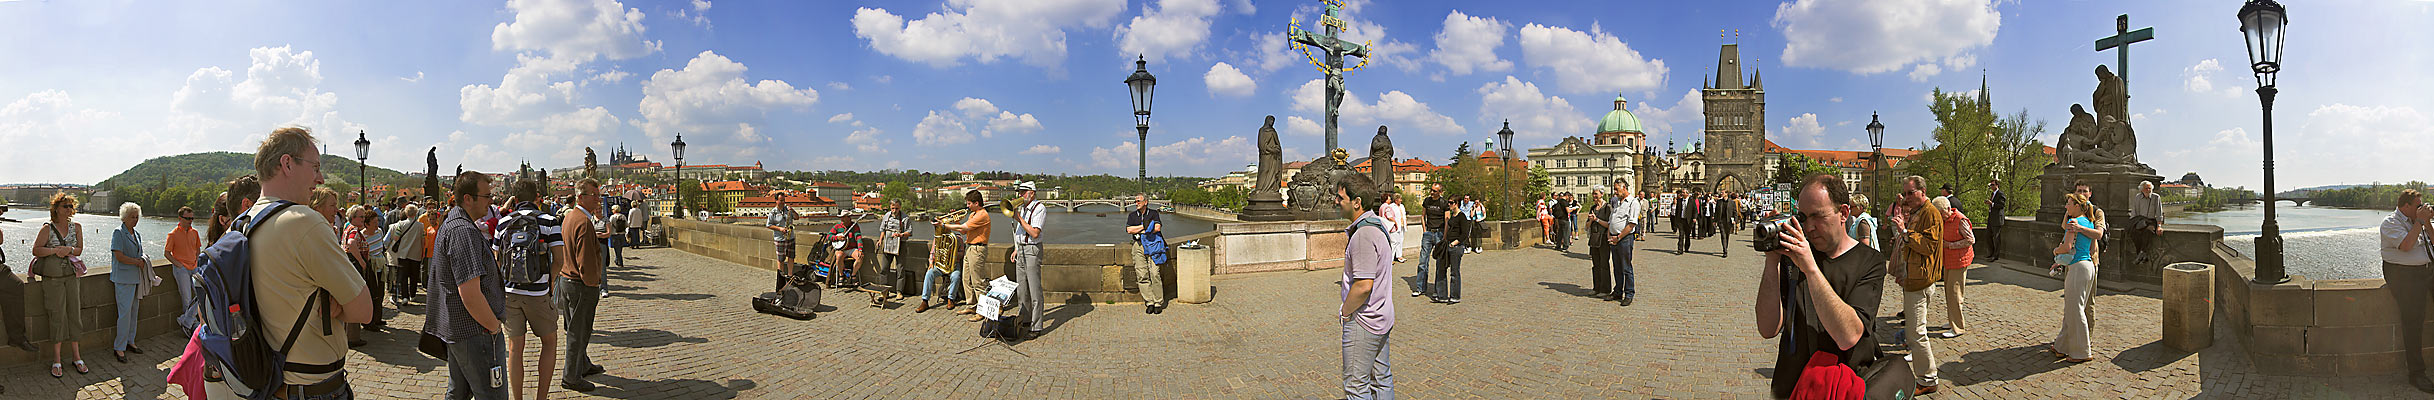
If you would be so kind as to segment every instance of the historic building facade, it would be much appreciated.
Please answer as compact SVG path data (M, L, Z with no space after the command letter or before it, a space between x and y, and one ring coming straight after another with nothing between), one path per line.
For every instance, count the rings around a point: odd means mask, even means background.
M1532 166L1548 171L1551 192L1585 195L1600 188L1609 188L1612 181L1621 180L1627 185L1639 185L1637 159L1645 143L1645 134L1637 117L1626 110L1627 101L1619 95L1613 102L1614 108L1600 120L1593 137L1570 136L1551 147L1528 149L1528 158Z
M1754 68L1744 84L1737 44L1724 44L1721 49L1716 75L1711 83L1703 85L1704 142L1701 178L1706 188L1731 192L1740 192L1763 186L1772 178L1764 174L1766 130L1765 93L1760 76Z

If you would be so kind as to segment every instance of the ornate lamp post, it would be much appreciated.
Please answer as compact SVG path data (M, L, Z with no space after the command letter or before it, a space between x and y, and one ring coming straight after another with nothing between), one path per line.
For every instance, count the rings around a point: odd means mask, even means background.
M1145 57L1136 59L1136 69L1124 82L1129 86L1139 140L1137 148L1139 152L1138 177L1143 187L1143 194L1148 192L1149 184L1146 178L1146 136L1149 129L1148 123L1151 116L1151 106L1156 78L1146 70L1146 62Z
M1616 169L1620 160L1618 156L1610 154L1606 159L1606 165L1609 170L1609 172L1605 186L1612 186L1615 181ZM1620 193L1615 194L1620 195Z
M1502 153L1498 161L1498 169L1500 184L1502 188L1500 196L1502 200L1497 215L1500 219L1509 219L1509 210L1512 206L1509 201L1511 196L1509 169L1510 163L1515 156L1512 147L1512 138L1515 132L1510 129L1508 119L1503 124L1503 128L1496 134L1503 145L1500 149ZM1496 148L1495 141L1490 141L1487 147Z
M366 139L364 130L359 130L359 137L353 143L359 165L359 179L357 183L359 190L359 204L371 204L368 194L369 185L367 168L365 163L368 158L368 153L371 142Z
M2258 85L2256 91L2260 96L2263 112L2263 156L2265 217L2261 227L2261 234L2255 244L2257 255L2255 284L2277 284L2289 281L2284 263L2283 242L2276 218L2274 179L2272 106L2277 92L2276 77L2283 54L2284 34L2287 21L2284 7L2272 0L2250 0L2242 7L2238 15L2248 54Z
M681 133L677 133L675 140L670 145L677 166L676 171L677 175L675 180L676 184L671 186L676 187L677 197L677 204L676 209L679 219L684 218L686 204L682 195L681 189L683 178L682 171L683 167L684 151L686 147L686 143L681 139Z
M1869 180L1874 192L1882 194L1881 188L1882 172L1884 168L1882 150L1884 140L1883 131L1885 127L1879 120L1877 113L1871 112L1871 122L1864 127L1867 131L1872 150L1870 165L1870 173Z

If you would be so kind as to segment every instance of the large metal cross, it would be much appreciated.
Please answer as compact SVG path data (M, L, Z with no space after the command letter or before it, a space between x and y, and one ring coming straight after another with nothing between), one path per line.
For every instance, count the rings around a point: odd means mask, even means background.
M1289 39L1317 69L1326 75L1325 96L1325 146L1322 153L1338 149L1338 111L1344 95L1343 82L1346 74L1366 64L1369 59L1369 46L1341 40L1337 35L1343 30L1345 23L1341 18L1341 7L1338 0L1322 0L1326 6L1318 24L1323 27L1323 36L1299 28L1297 18L1289 27ZM1363 58L1361 63L1348 69L1342 64L1346 55ZM1324 58L1311 54L1311 48L1317 48Z
M2128 49L2130 44L2153 39L2153 27L2142 28L2134 31L2129 30L2128 14L2122 14L2116 17L2116 35L2099 39L2095 43L2096 51L2116 50L2118 59L2117 70L2118 77L2122 80L2125 94L2129 88L2130 74L2128 63L2129 58Z

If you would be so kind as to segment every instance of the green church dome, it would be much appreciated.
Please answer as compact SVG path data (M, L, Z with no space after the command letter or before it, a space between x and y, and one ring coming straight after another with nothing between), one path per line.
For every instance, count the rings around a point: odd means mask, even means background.
M1603 117L1597 127L1596 133L1633 132L1642 132L1641 124L1636 116L1625 109L1626 100L1619 95L1614 99L1615 109Z

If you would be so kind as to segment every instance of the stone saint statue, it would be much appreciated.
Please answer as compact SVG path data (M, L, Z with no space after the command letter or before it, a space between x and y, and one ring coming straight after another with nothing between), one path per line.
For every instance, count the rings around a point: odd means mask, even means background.
M2099 66L2093 71L2100 83L2090 96L2096 112L2092 115L2081 105L2071 105L2072 118L2058 139L2057 148L2059 165L2087 170L2112 170L2151 173L2151 169L2138 162L2136 153L2137 141L2126 106L2128 96L2123 81L2104 66Z
M1381 125L1372 140L1368 157L1372 170L1371 174L1374 181L1390 192L1394 189L1394 149L1387 133L1388 127Z
M1277 132L1273 127L1275 119L1272 115L1266 117L1265 122L1258 132L1258 145L1259 161L1254 191L1264 193L1271 193L1282 188L1282 151Z

